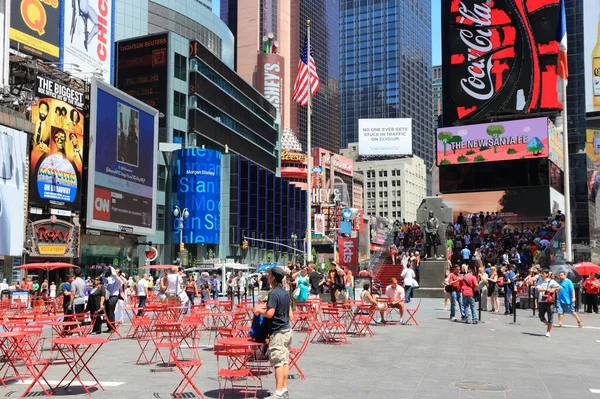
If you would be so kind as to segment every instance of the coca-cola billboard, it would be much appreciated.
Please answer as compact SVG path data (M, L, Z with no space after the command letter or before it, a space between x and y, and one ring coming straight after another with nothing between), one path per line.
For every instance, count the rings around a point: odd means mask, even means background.
M557 73L556 69L558 46L556 39L556 30L558 14L558 0L443 0L443 57L444 125L460 124L475 121L483 121L491 117L538 113L561 108L556 91Z

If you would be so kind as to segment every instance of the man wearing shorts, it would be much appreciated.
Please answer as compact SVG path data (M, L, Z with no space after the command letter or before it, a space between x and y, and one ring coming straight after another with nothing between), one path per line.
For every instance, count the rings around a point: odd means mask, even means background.
M552 307L556 293L562 289L560 285L549 277L549 270L544 268L541 272L541 278L538 283L537 287L538 297L538 312L540 321L545 324L547 328L546 337L550 338L551 331L553 324L553 311ZM545 319L547 314L547 320Z
M291 301L289 294L283 287L282 283L286 273L279 267L273 267L269 273L268 280L271 287L271 291L268 296L267 304L265 308L256 307L253 312L257 315L261 315L268 319L267 330L269 337L269 345L268 349L271 365L275 371L276 391L270 398L277 399L288 398L289 396L287 385L289 370L289 350L292 340L291 326L289 319L289 313Z
M558 324L553 327L562 327L563 314L569 314L573 316L577 322L580 329L583 325L581 320L574 311L575 295L574 286L571 280L567 278L566 273L562 271L559 274L559 279L558 284L563 288L558 293L557 302Z

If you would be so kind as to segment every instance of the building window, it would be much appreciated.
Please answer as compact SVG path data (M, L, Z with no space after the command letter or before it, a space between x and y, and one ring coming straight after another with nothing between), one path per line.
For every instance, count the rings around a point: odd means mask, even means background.
M379 171L379 177L383 177L383 171Z
M383 198L383 193L381 190L379 193L379 197L382 198Z
M184 142L185 132L175 129L173 129L173 143L178 143L183 144Z
M387 171L383 171L383 177L387 177Z
M183 81L186 81L187 69L187 61L186 57L180 54L176 53L175 54L175 63L174 74L175 78L179 79Z
M395 187L396 185L396 181L394 180L393 179L391 183L392 187Z
M163 205L157 205L157 230L161 230L164 231L165 227L165 206Z
M165 166L161 165L158 165L158 190L163 192L165 191L166 183L166 170Z
M396 174L395 172L397 171L393 170L391 172L392 177L393 176L397 175Z
M174 116L175 116L186 119L186 107L187 109L186 100L186 95L177 91L174 91Z

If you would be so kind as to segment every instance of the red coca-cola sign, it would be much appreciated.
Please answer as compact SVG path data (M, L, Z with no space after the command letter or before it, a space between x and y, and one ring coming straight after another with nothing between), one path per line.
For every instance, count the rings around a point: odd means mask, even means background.
M443 0L443 58L444 126L462 122L486 120L491 117L508 115L533 114L561 108L556 91L557 73L556 69L558 45L555 39L558 14L558 0Z

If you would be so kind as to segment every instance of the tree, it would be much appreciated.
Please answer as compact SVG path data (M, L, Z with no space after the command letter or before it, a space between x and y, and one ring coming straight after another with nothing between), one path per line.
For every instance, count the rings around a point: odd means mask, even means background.
M446 152L447 146L449 142L454 136L449 132L440 132L438 136L438 139L443 143L444 147L444 156L446 156Z
M460 136L453 136L448 142L449 144L453 143L458 144L458 143L462 143L462 137ZM456 146L452 146L453 154L456 154Z
M537 137L533 137L533 138L529 140L526 146L527 150L532 153L533 153L534 156L540 155L541 151L545 148L542 142Z
M505 131L504 126L500 125L489 125L486 130L487 134L490 136L495 140L499 138ZM497 146L498 145L494 144L494 153L497 153Z

